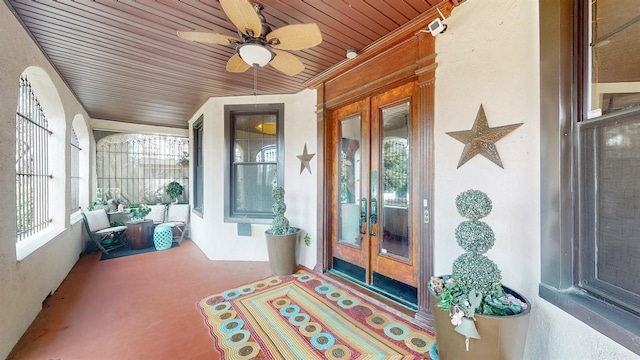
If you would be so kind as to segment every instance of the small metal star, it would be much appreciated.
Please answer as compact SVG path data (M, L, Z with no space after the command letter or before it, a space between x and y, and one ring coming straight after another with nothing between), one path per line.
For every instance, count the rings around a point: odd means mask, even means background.
M482 104L481 104L474 123L471 130L450 132L446 133L461 142L465 144L464 148L457 167L459 168L476 155L482 155L502 168L504 168L495 144L499 140L515 129L522 125L522 123L508 125L491 128L488 125L487 119Z
M301 163L300 170L300 174L304 171L305 167L309 172L311 175L312 171L311 173L310 163L311 159L315 156L315 152L314 154L308 154L307 151L307 146L305 142L303 153L302 155L297 155L297 158L300 159Z

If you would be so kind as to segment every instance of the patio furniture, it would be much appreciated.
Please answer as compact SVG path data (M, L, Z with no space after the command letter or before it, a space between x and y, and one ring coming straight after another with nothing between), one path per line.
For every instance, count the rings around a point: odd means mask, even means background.
M125 232L127 228L126 226L119 226L111 227L107 213L105 209L99 209L82 213L84 226L90 238L93 242L103 253L107 254L111 251L126 245L126 239Z
M158 225L165 222L166 211L167 209L166 205L162 204L159 204L155 205L148 205L148 206L151 210L151 212L145 216L145 219L149 220L153 220L154 225Z
M173 229L177 229L178 234L174 236L174 241L177 240L179 244L183 239L188 228L190 209L190 204L171 204L168 209L166 218L166 222L160 225L165 225L169 226Z
M153 239L154 225L152 220L134 220L126 222L127 236L128 244L131 249L135 250L148 248L153 245Z
M163 250L168 249L172 247L173 240L173 236L172 227L167 225L158 225L154 230L153 240L156 250Z

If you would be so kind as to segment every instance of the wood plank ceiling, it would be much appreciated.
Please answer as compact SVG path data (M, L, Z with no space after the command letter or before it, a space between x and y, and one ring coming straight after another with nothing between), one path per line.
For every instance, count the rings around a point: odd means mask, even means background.
M188 119L209 97L252 95L254 91L253 69L241 74L226 72L226 62L234 53L234 46L209 45L185 41L176 35L176 30L210 31L228 35L238 35L217 0L169 0L141 1L129 0L59 1L5 0L70 87L92 118L134 123L186 128ZM306 69L297 76L289 77L268 66L257 69L257 94L286 94L297 93L305 88L305 82L331 67L344 61L346 49L353 48L359 51L398 28L425 11L453 0L260 0L267 23L274 29L290 24L317 23L323 35L323 43L310 49L291 52L302 60Z

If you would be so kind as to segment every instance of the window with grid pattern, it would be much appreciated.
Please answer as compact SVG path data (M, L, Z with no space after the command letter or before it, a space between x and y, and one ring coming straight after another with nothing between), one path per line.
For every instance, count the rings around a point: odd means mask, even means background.
M16 121L16 196L17 220L16 235L19 242L47 228L51 221L48 203L50 177L48 159L48 147L50 132L48 128L48 120L40 103L37 99L27 78L23 76L20 80Z
M70 177L71 203L70 208L72 213L80 209L79 196L80 177L79 170L80 153L81 149L79 143L77 135L74 129L72 127L71 131L70 152L71 157L70 162Z
M272 189L275 184L282 185L283 163L283 149L282 140L284 132L284 104L256 104L251 105L225 105L225 137L229 146L227 150L227 174L225 182L225 220L232 222L265 222L273 217L272 206Z
M167 203L171 202L171 198L166 194L166 187L171 181L176 181L184 187L183 194L178 197L178 202L188 202L189 196L189 178L188 174L189 162L189 138L166 135L136 134L113 134L100 139L97 144L96 165L98 191L97 198L104 200L115 199L125 204L146 204Z
M635 353L640 355L640 283L637 275L640 268L640 243L638 239L640 216L640 181L640 61L636 55L640 49L640 7L636 0L610 0L604 1L556 0L540 2L541 98L541 206L543 210L541 225L541 273L540 296Z

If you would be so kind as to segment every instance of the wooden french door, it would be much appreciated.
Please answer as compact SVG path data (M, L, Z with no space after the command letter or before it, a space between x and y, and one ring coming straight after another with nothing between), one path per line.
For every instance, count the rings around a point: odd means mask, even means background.
M417 231L412 231L412 224L417 215L411 210L413 201L411 192L412 172L412 157L411 150L415 141L414 132L417 106L414 101L415 85L411 83L333 110L329 114L330 130L328 135L332 169L328 171L330 184L329 189L329 205L333 210L330 217L331 227L330 235L331 271L375 290L409 306L417 304L418 251L417 244Z

